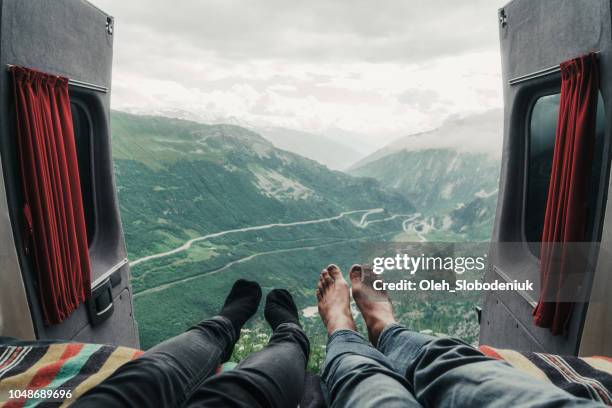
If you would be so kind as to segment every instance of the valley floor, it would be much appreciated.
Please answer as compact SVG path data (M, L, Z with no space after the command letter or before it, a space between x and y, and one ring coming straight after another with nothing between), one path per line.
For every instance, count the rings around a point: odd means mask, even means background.
M317 370L326 340L325 332L316 312L314 291L320 270L329 263L338 263L345 272L354 263L365 262L364 256L374 246L398 240L419 242L427 238L415 228L423 222L420 214L393 214L378 208L342 212L337 216L283 223L274 223L228 230L193 238L174 249L146 256L132 262L135 311L143 348L147 348L184 330L197 321L215 314L222 302L227 289L236 278L256 279L266 291L276 287L284 287L291 290L302 313L301 319L312 340L313 346L312 370ZM404 323L415 330L454 334L472 342L477 338L477 325L470 311L477 299L456 297L456 299L394 299L397 314ZM256 318L249 326L236 350L237 360L266 342L269 332L262 318ZM363 323L355 311L359 327L363 327Z
M336 216L311 220L291 222L289 223L273 223L257 226L247 227L228 230L209 234L191 239L179 247L172 250L146 256L130 262L130 266L133 267L141 263L170 256L190 249L194 243L212 239L230 234L245 232L266 230L266 229L282 227L290 227L313 224L328 222L336 220L350 215L363 213L361 220L354 225L361 228L367 227L368 223L367 219L369 215L384 212L383 208L375 208L377 209L357 210L343 212ZM396 218L402 215L393 215L392 218L388 218L383 220L371 221L378 222ZM412 215L404 216L405 217L412 217Z

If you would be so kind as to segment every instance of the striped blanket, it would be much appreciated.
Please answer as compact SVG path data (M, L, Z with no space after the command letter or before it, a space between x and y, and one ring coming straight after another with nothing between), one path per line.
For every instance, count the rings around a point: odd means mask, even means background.
M612 358L599 356L591 357L563 357L556 355L532 352L520 352L503 349L497 349L487 346L480 346L480 351L490 357L506 361L514 367L545 381L551 382L558 387L576 396L591 399L612 406Z
M142 354L142 351L124 347L76 343L61 343L59 344L24 345L0 345L0 407L7 408L33 407L45 402L44 407L64 407L112 374L118 367Z
M34 407L42 404L46 407L64 407L111 375L118 367L141 355L142 351L124 347L76 343L41 344L31 343L15 343L11 345L0 345L0 408ZM536 377L550 382L574 395L595 400L612 406L612 359L607 357L562 357L548 354L498 349L482 345L479 350L491 357L504 360L516 368ZM41 393L53 393L59 394L46 399ZM227 363L223 370L233 368ZM67 392L71 395L65 398Z

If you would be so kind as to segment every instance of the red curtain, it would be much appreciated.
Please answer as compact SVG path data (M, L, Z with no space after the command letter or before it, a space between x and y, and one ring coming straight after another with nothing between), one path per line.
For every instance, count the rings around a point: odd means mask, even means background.
M83 206L82 201L72 117L68 89L68 79L20 67L12 67L17 123L18 146L24 197L24 214L28 237L27 249L33 257L38 277L38 284L44 317L47 324L56 324L65 320L90 295L91 271Z
M579 243L585 241L587 222L587 201L594 146L599 80L598 64L594 53L561 64L562 83L556 136L542 238L541 257L541 289L539 302L533 313L535 324L541 327L551 328L553 336L566 333L574 304L571 300L572 291L575 292L584 275L586 264L580 254Z

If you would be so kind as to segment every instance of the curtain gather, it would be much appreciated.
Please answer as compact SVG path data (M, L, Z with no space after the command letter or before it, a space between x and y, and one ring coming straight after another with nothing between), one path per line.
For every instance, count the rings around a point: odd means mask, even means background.
M68 89L68 79L20 67L10 67L13 78L16 110L18 146L24 197L24 217L28 233L28 250L32 254L38 277L39 296L46 324L56 324L65 320L90 295L91 272L74 134Z
M584 242L586 237L588 190L594 149L599 77L597 61L595 54L590 54L561 64L562 83L557 128L542 238L540 275L541 287L539 302L533 313L536 326L550 328L553 335L566 334L574 303L570 301L571 293L576 291L584 276L586 262L573 243Z

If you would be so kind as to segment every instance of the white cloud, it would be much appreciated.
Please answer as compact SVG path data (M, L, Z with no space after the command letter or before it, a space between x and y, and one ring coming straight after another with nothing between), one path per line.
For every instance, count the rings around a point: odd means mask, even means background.
M276 0L257 2L234 0L184 0L180 2L97 0L96 4L117 18L112 105L117 109L154 113L189 112L202 120L229 118L255 126L279 126L314 132L336 129L365 135L379 146L398 136L435 128L450 116L477 113L501 106L501 80L497 33L496 8L502 4L500 0L476 0L457 2L450 0L417 1L413 0L373 2L362 0L315 0L305 3Z

